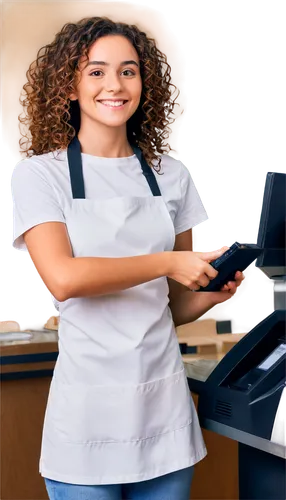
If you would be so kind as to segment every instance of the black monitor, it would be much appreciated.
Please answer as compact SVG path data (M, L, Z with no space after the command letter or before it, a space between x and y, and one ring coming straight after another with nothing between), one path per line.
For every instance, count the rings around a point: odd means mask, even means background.
M269 278L276 279L280 279L286 276L286 235L285 231L286 227L286 174L282 173L268 172L266 179L257 243L264 250L257 259L256 264Z

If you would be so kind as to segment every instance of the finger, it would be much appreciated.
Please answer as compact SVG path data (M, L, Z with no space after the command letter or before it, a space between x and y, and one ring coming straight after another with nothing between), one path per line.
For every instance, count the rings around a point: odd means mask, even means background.
M194 282L190 285L189 289L192 291L195 291L200 289L200 285L196 282Z
M237 279L241 280L245 279L245 278L244 274L240 271L237 271L235 274L235 279Z
M210 280L206 274L202 274L204 275L201 275L199 279L196 281L201 287L205 287L209 284Z
M204 272L211 281L213 279L218 275L218 271L211 266L211 264L207 263L205 265Z
M232 288L236 287L236 282L230 281L227 283L229 289L234 289Z
M242 281L243 280L236 280L235 283L236 287L239 287L241 285Z
M224 286L223 284L223 288L222 286L221 291L228 291L229 289L226 283Z
M227 243L223 243L223 245L218 245L220 246L216 247L220 249L224 251L222 252L227 252L225 251L229 250L229 245Z
M221 291L228 292L232 291L235 286L236 289L236 286L234 282L229 282L224 285L223 286L220 290Z
M223 247L219 249L211 252L200 252L200 258L208 262L210 262L216 259L222 255L229 247Z
M222 244L224 245L219 245L218 247L214 248L196 248L195 251L204 252L204 253L209 252L214 252L218 251L222 253L227 252L225 251L229 250L229 245L226 243Z
M237 271L237 275L239 275L234 277L236 277L242 282L246 280L248 276L247 277L247 273L243 273L242 271Z
M196 291L199 291L200 290L200 286L193 286L189 289L194 292Z

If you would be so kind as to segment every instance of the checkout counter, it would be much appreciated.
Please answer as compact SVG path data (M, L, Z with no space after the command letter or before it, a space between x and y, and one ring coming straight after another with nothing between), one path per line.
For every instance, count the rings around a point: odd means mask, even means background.
M286 500L286 390L285 386L286 372L285 360L286 356L285 328L286 312L282 310L277 310L244 337L221 359L205 359L184 361L190 390L198 395L198 413L202 428L238 442L238 467L239 499L274 500Z
M28 340L0 341L1 405L0 484L0 500L48 500L44 482L38 471L43 422L52 375L58 355L58 331L38 331L29 330L33 336ZM191 496L192 500L238 500L238 448L237 441L203 428L202 430L208 451L207 457L196 465L196 473L192 485ZM244 334L216 334L216 321L208 319L184 326L181 330L179 341L188 346L191 353L183 356L187 373L192 374L191 383L204 381L211 368L215 367L232 345L243 338ZM192 393L196 408L198 404L198 385ZM192 337L187 335L192 329Z
M269 441L269 445L265 449L274 449L274 443L282 441L286 445L284 434L279 436L277 427L278 421L279 405L283 403L286 386L286 367L285 362L286 348L285 327L286 311L277 310L259 324L229 352L210 375L201 395L199 409L201 417L215 420L222 425L228 425L232 428Z
M208 451L207 457L196 465L196 472L193 482L191 496L191 500L246 500L251 499L268 500L285 500L286 443L281 441L285 435L282 425L283 410L276 415L282 393L282 386L280 391L267 390L268 398L254 397L263 404L264 400L269 411L264 415L261 406L256 415L255 425L252 431L247 426L252 417L245 413L247 405L243 407L242 398L230 408L230 400L216 393L217 380L224 379L222 375L232 363L234 358L242 360L241 352L251 345L254 336L252 331L218 335L213 332L208 336L206 331L200 335L200 327L193 324L191 334L187 336L188 324L178 335L180 344L188 344L192 354L184 354L183 357L191 393L198 409L204 437ZM0 342L0 348L1 438L0 443L1 473L0 482L1 500L48 500L43 480L38 471L38 467L43 423L50 383L58 353L58 332L43 329L32 332L30 340ZM259 420L268 423L268 428L273 429L270 436L259 434ZM213 405L219 396L220 405L215 407L220 412L212 414ZM270 483L272 488L270 496L266 486ZM214 380L214 386L205 382ZM195 326L198 335L193 335ZM274 415L275 427L271 420Z

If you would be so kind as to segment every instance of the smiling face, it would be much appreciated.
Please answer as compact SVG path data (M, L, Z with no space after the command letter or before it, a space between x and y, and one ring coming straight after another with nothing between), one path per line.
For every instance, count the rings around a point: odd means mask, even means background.
M142 83L139 65L139 57L135 49L131 43L126 37L119 35L108 35L97 39L90 48L88 53L89 61L84 61L83 56L80 60L80 65L81 77L75 92L70 97L71 101L78 99L81 115L81 127L89 122L100 124L111 127L125 127L128 120L135 112L140 102L142 87Z

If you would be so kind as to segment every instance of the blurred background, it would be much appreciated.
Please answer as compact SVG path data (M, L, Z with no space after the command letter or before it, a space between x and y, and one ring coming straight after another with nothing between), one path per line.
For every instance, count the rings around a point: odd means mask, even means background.
M286 5L284 0L267 1L263 0L146 0L141 1L88 1L28 1L1 1L2 38L1 43L1 140L0 197L1 230L0 239L0 321L15 319L23 329L42 329L48 317L57 314L51 295L38 274L28 253L14 250L12 246L13 214L10 180L15 165L26 156L18 151L20 135L18 117L22 110L19 99L29 65L36 58L39 48L50 42L65 23L79 20L85 17L103 15L115 20L137 25L157 42L159 49L165 53L172 70L172 81L181 91L175 109L176 120L171 126L172 132L168 141L172 149L168 154L182 161L190 171L210 219L193 229L194 251L213 251L224 245L230 246L236 241L243 243L256 243L266 175L269 171L286 172L285 138L286 134L286 74L285 59L286 33L285 29ZM246 333L273 311L273 283L253 263L244 273L246 278L234 298L212 309L199 319L231 320L233 333Z

